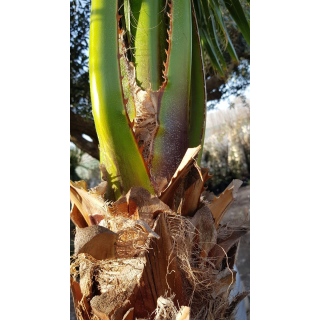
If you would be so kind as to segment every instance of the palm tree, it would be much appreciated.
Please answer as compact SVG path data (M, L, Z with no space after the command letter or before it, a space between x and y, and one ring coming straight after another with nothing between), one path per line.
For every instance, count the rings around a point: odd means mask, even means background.
M99 140L102 184L88 191L85 182L71 183L72 219L77 227L75 243L76 258L72 265L71 285L78 319L137 319L150 317L156 319L185 319L189 316L195 319L228 319L237 304L246 293L238 295L229 303L229 295L235 276L233 267L240 237L248 231L245 227L232 228L221 224L223 215L234 200L240 181L234 181L219 198L205 192L204 183L209 177L207 169L199 167L204 136L206 112L206 99L202 52L206 51L217 72L223 76L227 70L222 50L224 46L234 61L239 60L226 30L225 23L235 23L249 44L249 25L246 12L238 0L92 0L91 11L89 53L90 88L94 119ZM79 272L80 284L74 280Z

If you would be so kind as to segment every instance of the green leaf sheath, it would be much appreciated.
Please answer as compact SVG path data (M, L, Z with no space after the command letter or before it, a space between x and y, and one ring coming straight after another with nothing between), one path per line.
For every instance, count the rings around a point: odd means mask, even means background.
M125 24L127 33L128 41L130 44L131 34L131 13L130 0L124 0L124 8Z
M245 39L248 44L249 46L250 44L250 29L249 22L248 22L243 9L239 1L240 0L224 0L225 5L227 8L230 14L236 23Z
M192 20L192 59L191 82L190 105L189 129L188 136L188 147L191 148L197 147L199 145L203 146L204 138L205 134L206 114L206 92L205 81L202 58L201 46L198 31L197 23L194 11L193 9ZM200 166L201 158L202 148L198 157L198 163Z
M162 73L163 61L165 61L165 44L166 34L164 10L164 2L160 0L136 0L131 2L132 17L131 20L132 40L130 45L133 45L134 59L137 83L145 90L150 88L155 91L159 89L162 81Z
M190 1L182 0L174 0L171 5L169 37L169 45L165 76L167 80L164 84L164 90L159 108L158 121L160 126L155 137L154 148L152 163L152 175L160 179L169 179L174 173L182 159L188 147L189 107L189 100L191 73L191 57L192 49L191 44L192 32L191 5Z
M92 0L91 10L89 49L89 65L90 85L93 113L100 146L101 162L106 166L108 186L106 197L111 200L115 200L134 186L141 186L152 192L153 192L145 166L144 161L140 153L131 129L124 105L120 74L118 27L118 0Z

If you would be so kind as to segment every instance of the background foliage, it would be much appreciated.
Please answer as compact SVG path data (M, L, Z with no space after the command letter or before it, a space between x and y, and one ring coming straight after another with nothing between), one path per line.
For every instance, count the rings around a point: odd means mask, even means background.
M244 185L248 184L250 180L250 113L249 100L244 105L241 98L237 98L234 102L234 107L224 110L216 110L208 113L206 136L202 160L202 167L209 167L210 173L213 177L208 182L208 189L216 194L221 193L229 184L234 179L240 179L244 181Z

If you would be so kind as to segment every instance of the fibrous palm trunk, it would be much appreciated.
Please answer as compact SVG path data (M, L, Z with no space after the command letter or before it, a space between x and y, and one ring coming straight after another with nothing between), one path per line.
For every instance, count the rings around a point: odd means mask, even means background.
M142 319L230 319L237 304L247 293L238 294L231 302L229 296L235 282L235 273L233 269L240 237L248 232L247 226L235 226L221 225L222 217L234 200L241 182L236 180L218 197L204 190L204 183L209 178L207 169L200 169L195 161L200 148L194 148L188 150L181 164L165 190L158 197L141 187L134 187L124 196L112 203L105 202L102 197L106 189L105 181L94 189L88 191L84 182L70 183L72 205L71 218L77 227L75 242L75 254L71 269L71 285L76 313L78 319L111 319L115 320ZM75 281L79 275L80 282Z

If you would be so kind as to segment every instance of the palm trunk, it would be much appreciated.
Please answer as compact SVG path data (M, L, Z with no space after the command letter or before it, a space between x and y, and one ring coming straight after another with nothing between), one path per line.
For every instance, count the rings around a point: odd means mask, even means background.
M78 319L180 319L182 312L188 315L190 319L229 319L238 302L245 297L245 293L229 302L229 294L235 283L235 273L233 269L240 237L248 232L248 228L244 226L227 226L220 223L225 213L234 200L241 182L235 180L219 198L208 192L203 193L205 181L209 178L208 170L199 168L196 163L196 157L200 148L188 149L188 151L168 186L158 198L141 187L133 187L125 196L121 197L115 202L106 206L102 197L106 189L105 183L88 192L84 183L71 183L71 192L74 203L71 217L77 227L75 242L75 254L71 269L71 285ZM79 274L81 283L75 282Z

